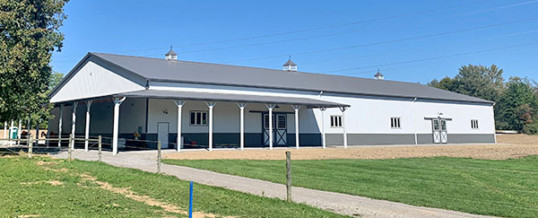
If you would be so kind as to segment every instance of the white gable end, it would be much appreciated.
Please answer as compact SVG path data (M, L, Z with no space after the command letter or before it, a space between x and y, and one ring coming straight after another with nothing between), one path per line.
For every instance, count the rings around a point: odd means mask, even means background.
M122 69L115 67L91 57L76 71L72 73L74 74L66 81L62 85L51 98L50 102L55 103L104 96L133 91L144 90L145 87L139 83L133 82L137 80L127 78L129 75Z

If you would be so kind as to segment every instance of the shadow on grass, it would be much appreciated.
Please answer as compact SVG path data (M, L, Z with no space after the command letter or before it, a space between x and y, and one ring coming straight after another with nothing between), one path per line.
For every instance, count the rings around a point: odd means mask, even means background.
M0 147L0 156L17 155L28 153L28 147L21 146L17 146L15 147ZM33 154L39 155L40 154L57 154L64 150L66 150L66 148L51 147L48 148L44 147L34 147L32 150Z

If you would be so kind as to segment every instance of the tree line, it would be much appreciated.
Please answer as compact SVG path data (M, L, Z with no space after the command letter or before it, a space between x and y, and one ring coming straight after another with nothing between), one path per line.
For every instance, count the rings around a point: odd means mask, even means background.
M428 85L434 87L495 102L494 108L495 120L495 126L497 130L515 130L522 133L531 134L538 134L538 90L536 82L525 78L515 77L510 77L506 83L503 74L503 69L499 68L495 65L488 66L476 65L467 65L460 68L458 73L454 78L446 77L440 80L435 79L428 83Z

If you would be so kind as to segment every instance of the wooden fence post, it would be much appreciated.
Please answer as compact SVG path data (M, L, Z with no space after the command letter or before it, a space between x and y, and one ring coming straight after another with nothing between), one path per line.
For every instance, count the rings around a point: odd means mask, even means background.
M33 147L33 143L32 138L30 135L28 138L28 146L29 144L28 153L28 157L31 158L32 158Z
M98 161L101 162L102 160L102 137L100 134L98 137Z
M71 161L72 159L72 146L71 148L73 141L73 136L71 133L69 138L68 145L68 160Z
M291 153L290 151L286 151L286 166L287 170L286 175L287 182L286 180L287 196L287 201L290 202L292 201L292 194L291 190L292 188L292 184L291 165Z
M157 147L158 147L157 163L157 173L160 173L161 171L161 142L159 139Z

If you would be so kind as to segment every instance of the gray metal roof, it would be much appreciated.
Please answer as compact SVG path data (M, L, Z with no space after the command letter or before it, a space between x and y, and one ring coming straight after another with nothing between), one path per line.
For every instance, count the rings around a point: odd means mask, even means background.
M379 96L402 97L456 101L486 103L493 103L493 102L473 97L414 83L370 79L354 77L289 71L208 63L203 63L177 60L173 61L167 61L163 59L119 55L99 53L89 53L89 54L122 68L151 81L165 81L244 86L251 87L272 88L315 91L322 91L330 93L337 93Z
M121 96L137 98L156 98L167 99L190 100L217 101L243 102L246 103L257 103L276 104L305 105L311 107L345 107L350 105L341 104L333 102L306 98L284 97L253 95L222 94L213 93L193 92L175 91L153 90L144 90L140 91L136 91L118 94L115 96Z

